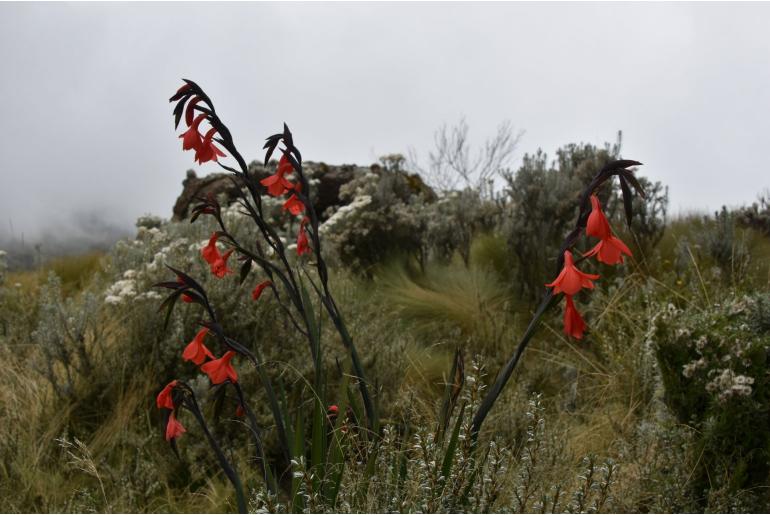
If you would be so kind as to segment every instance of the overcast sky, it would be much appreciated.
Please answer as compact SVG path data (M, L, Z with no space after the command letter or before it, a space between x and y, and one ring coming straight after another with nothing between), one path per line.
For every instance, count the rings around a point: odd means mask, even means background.
M770 4L441 4L297 4L145 4L0 4L0 106L0 235L25 232L30 239L44 227L60 230L84 217L129 227L137 216L148 212L168 217L188 167L202 174L219 170L215 165L193 166L192 153L183 153L174 131L168 99L185 77L195 80L207 90L247 159L259 157L263 139L287 121L306 160L368 165L385 153L404 152L411 146L426 154L437 126L465 116L479 143L505 118L524 132L518 155L542 148L550 154L563 143L613 141L619 128L624 134L623 157L643 161L642 174L670 185L673 213L689 209L708 210L750 202L770 183L763 157L770 148Z

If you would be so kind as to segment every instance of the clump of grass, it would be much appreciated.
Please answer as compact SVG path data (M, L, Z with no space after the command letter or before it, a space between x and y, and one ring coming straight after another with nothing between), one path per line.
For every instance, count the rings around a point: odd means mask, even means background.
M101 269L101 261L104 256L103 252L96 251L88 253L72 256L54 258L45 265L43 272L52 271L61 279L63 290L65 294L71 294L85 288L88 284Z
M502 339L510 330L511 319L510 308L512 303L507 289L492 269L473 265L467 268L459 263L429 265L422 274L411 273L402 265L394 263L381 269L375 279L385 304L390 308L391 313L423 337L426 343L431 344L447 339L457 340L474 352L491 350L498 347Z

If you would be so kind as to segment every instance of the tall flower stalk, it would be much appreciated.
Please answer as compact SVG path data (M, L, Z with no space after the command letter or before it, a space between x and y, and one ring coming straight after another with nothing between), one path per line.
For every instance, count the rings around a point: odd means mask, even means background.
M608 181L617 176L619 180L627 223L630 227L633 214L632 203L632 188L644 199L644 190L629 168L643 164L633 160L614 160L599 170L580 196L580 209L574 228L564 239L557 257L557 278L552 282L545 285L548 289L512 355L498 373L495 381L482 401L472 420L472 435L477 438L482 425L511 376L525 350L539 327L543 317L550 308L558 303L562 294L566 297L564 330L567 335L577 338L582 338L586 325L575 307L573 297L583 288L593 289L593 281L599 279L599 275L585 274L575 266L588 257L596 256L598 261L608 264L622 263L624 255L632 254L627 246L612 234L595 193ZM600 238L599 243L581 258L573 259L572 249L584 234Z
M242 284L253 271L260 271L261 280L250 294L256 302L266 288L271 290L288 320L307 342L314 369L311 463L318 468L318 477L323 478L327 457L331 455L325 435L327 409L320 328L307 285L320 302L349 354L353 380L357 382L370 435L378 435L378 417L359 355L330 289L327 265L324 259L318 230L319 220L308 195L310 186L303 170L301 154L287 125L266 140L264 160L266 167L275 153L280 156L277 173L260 181L249 174L246 162L236 148L230 132L217 113L212 101L199 85L188 79L169 100L174 103L175 128L184 119L187 128L181 136L183 150L195 151L195 160L202 164L212 161L229 172L239 194L238 203L253 222L260 236L254 246L241 241L229 230L221 215L221 208L215 198L201 198L191 212L191 223L204 215L214 217L218 228L201 252L201 258L209 265L212 275L223 280L236 273L228 266L233 253L240 263L238 279ZM185 350L182 357L196 364L220 390L230 385L235 389L239 403L238 413L246 415L266 484L273 493L277 493L278 484L273 466L267 462L262 444L262 432L238 382L237 361L244 358L255 366L265 391L278 434L285 468L304 460L299 446L294 443L288 414L278 401L272 384L258 357L260 351L229 337L220 322L204 288L186 272L168 267L177 279L155 285L172 291L160 306L166 310L166 324L178 299L201 306L205 318L200 320L201 331ZM192 391L181 382L171 382L164 398L184 400L171 404L166 400L163 409L171 409L171 416L166 417L166 431L171 423L172 445L181 434L181 425L174 415L179 407L190 409L201 424L223 468L238 492L239 509L243 511L241 486L234 468L229 464L206 427L196 402L189 400ZM294 216L304 215L297 232L296 257L290 259L285 244L263 214L262 196L282 197L288 194L283 209ZM215 335L221 351L215 355L202 343L206 334ZM221 160L228 157L236 161L234 166L225 165ZM222 245L228 249L222 254L217 245Z

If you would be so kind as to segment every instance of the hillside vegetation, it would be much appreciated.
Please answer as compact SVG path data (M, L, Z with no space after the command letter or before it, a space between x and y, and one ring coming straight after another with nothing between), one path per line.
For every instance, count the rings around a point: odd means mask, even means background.
M578 299L589 329L580 341L562 333L561 310L550 311L474 444L469 420L500 367L511 355L555 271L559 245L577 215L578 193L620 149L572 145L560 149L553 161L542 153L526 156L520 169L507 174L503 190L494 193L472 188L441 192L435 200L409 188L408 177L385 165L344 185L340 195L346 205L326 212L319 230L330 267L329 283L372 386L381 420L378 438L366 434L351 389L346 350L329 318L318 316L326 374L323 389L339 408L324 426L327 438L340 442L338 492L332 505L313 465L313 403L305 401L317 385L305 343L268 289L257 302L250 300L256 277L239 283L238 262L223 280L211 275L200 253L217 227L211 217L172 223L148 216L138 220L136 238L119 241L108 253L60 259L35 272L0 272L0 495L4 510L15 512L229 512L237 509L233 489L192 417L181 419L189 431L177 441L178 457L163 438L163 421L154 399L172 377L190 385L228 459L240 473L251 511L432 512L737 512L770 510L770 212L765 202L741 210L666 219L667 189L637 176L649 195L635 201L634 223L627 228L619 193L608 189L600 193L613 229L630 246L634 256L615 269L586 263L585 270L603 275L595 291ZM197 332L198 305L178 303L164 328L164 313L157 311L165 293L151 285L170 279L166 264L185 271L202 283L229 335L256 351L290 418L295 472L277 478L278 492L271 495L255 458L254 442L234 396L218 395L198 369L178 357ZM258 370L243 360L238 363L239 378L261 429L266 457L280 462L279 438ZM258 236L236 203L222 212L232 232L248 242ZM265 197L262 209L284 231L296 230L299 219L283 216L280 201ZM457 388L455 410L442 419L448 384Z

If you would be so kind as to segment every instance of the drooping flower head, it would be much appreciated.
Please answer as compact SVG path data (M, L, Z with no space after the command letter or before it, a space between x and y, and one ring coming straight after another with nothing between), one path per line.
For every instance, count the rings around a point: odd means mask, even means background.
M292 195L284 203L282 209L285 211L289 211L292 215L296 216L300 214L305 211L305 206L296 193L292 193ZM294 188L295 192L301 192L301 184L298 182Z
M572 296L570 295L565 295L566 299L566 303L563 322L564 326L564 333L577 339L581 339L585 330L586 325L580 314L575 307Z
M205 338L209 331L205 327L199 331L191 342L184 349L182 356L185 361L190 361L197 365L201 365L207 358L214 359L214 355L210 351L204 344Z
M232 270L227 267L227 262L232 253L233 253L234 249L230 249L222 255L212 264L210 266L212 274L219 278L223 278L226 274L232 273Z
M206 115L204 114L199 114L192 122L189 126L188 130L183 133L179 137L183 139L183 150L197 150L202 147L203 140L199 132L200 123L205 119Z
M629 248L618 238L614 236L603 239L588 252L584 255L588 257L596 255L598 260L603 263L610 265L616 265L624 262L624 255L631 256L632 254Z
M233 383L237 382L238 376L230 362L235 355L235 351L228 351L220 358L206 363L201 366L201 370L206 373L213 384L220 384L229 379Z
M156 399L156 404L159 409L165 408L174 410L174 405L173 401L172 394L174 388L178 382L177 380L173 380L164 387L158 395Z
M283 155L279 161L278 167L276 173L260 181L261 184L266 187L270 195L276 197L283 195L286 191L294 188L294 184L287 180L284 176L292 172L293 168L286 155Z
M217 247L217 241L219 237L219 232L214 232L210 238L208 244L202 248L201 253L202 257L209 265L213 265L218 259L221 259L221 255Z
M313 252L311 246L310 248L308 237L305 228L306 224L310 221L308 217L304 217L300 224L297 239L297 247L296 249L299 256Z
M574 264L572 253L568 250L564 252L564 264L562 270L554 281L545 285L553 288L553 294L564 293L571 296L577 294L582 288L593 289L594 286L592 281L599 279L599 275L589 274L580 271Z
M196 151L195 158L198 162L200 164L210 161L217 161L219 157L225 157L225 155L213 142L213 135L218 131L212 127L206 134Z
M263 290L269 286L272 285L272 281L266 280L258 284L253 290L251 294L253 300L255 301L259 299L262 294Z
M182 424L178 421L173 412L169 416L168 422L166 427L165 438L169 442L174 439L179 437L187 431Z
M598 260L603 263L610 265L620 264L624 261L623 255L632 256L631 252L627 246L618 238L613 235L611 229L604 213L602 212L598 197L592 194L591 198L592 206L592 210L587 221L586 230L587 235L599 238L601 240L584 256L588 257L596 255Z
M588 218L586 225L586 235L604 239L608 238L611 234L611 230L607 219L602 210L598 197L595 195L591 195L590 199L592 204L592 210Z

